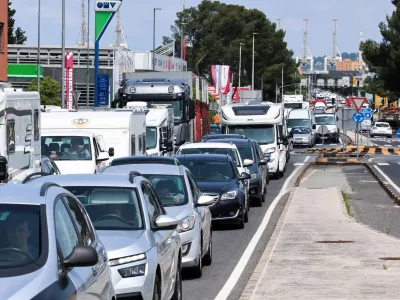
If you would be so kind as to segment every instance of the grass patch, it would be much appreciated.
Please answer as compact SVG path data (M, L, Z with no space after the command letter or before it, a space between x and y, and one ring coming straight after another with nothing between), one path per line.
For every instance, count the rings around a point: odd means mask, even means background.
M349 216L352 216L351 207L350 202L352 198L351 195L350 195L343 191L341 191L344 203L345 203L346 209L347 212Z

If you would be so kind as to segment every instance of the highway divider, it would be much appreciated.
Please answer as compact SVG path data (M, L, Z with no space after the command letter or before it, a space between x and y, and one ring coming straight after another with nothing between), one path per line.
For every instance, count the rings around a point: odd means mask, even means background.
M359 146L358 149L359 156L372 155L400 155L400 148L389 148L382 146ZM319 153L328 154L328 156L339 156L352 154L356 155L357 151L357 146L346 146L343 153L343 148L316 148L308 149L305 153Z

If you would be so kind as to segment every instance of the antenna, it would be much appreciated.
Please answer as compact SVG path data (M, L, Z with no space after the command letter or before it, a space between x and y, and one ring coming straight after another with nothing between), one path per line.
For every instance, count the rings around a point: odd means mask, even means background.
M182 0L182 11L185 10L186 6L186 0Z
M358 61L362 62L363 61L361 48L359 50L358 57ZM360 32L360 47L361 45L361 43L364 42L364 33L362 32Z
M277 30L281 30L281 20L282 19L278 18L276 20L277 27L276 25L277 29Z
M308 44L308 19L304 19L304 28L303 45L303 57L304 61L306 61L309 47Z
M121 18L120 11L122 10L118 10L117 15L116 22L115 37L115 41L114 45L110 45L118 48L123 48L128 49L128 45L125 38L122 25L121 22Z
M333 19L332 22L332 30L333 28L332 35L332 57L336 57L337 51L337 21L338 21L337 19Z
M85 1L87 0L81 0L81 27L80 32L78 36L78 40L77 45L82 46L86 46L89 41L87 41L87 31L88 29L86 21L86 16Z
M309 61L310 65L310 71L313 71L314 63L314 59L309 47L308 40L308 25L309 19L305 19L303 20L304 24L304 28L303 43L303 55L300 57L296 57L296 63L301 62L302 67L305 67Z

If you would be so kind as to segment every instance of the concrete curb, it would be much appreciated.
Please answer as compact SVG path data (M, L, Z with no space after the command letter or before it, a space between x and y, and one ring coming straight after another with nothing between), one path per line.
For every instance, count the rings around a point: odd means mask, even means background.
M356 159L352 158L330 158L320 157L316 159L315 165L345 165L343 164L350 165L358 165L363 164L363 163Z
M313 163L310 163L305 166L297 178L295 182L294 187L299 187L300 184L302 179L310 167L315 165L314 161Z
M326 156L331 157L345 155L356 155L357 151L357 146L346 146L343 154L343 148L313 148L306 151L306 153L313 153L313 154L317 153ZM400 155L400 149L396 148L389 148L382 146L359 146L358 151L360 156L379 154L380 155Z

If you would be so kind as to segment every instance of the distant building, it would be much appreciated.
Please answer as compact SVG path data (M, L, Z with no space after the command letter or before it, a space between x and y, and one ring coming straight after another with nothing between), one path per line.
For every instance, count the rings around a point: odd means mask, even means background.
M8 42L8 0L0 0L0 82L3 81L7 81L7 64Z
M365 64L364 62L356 61L352 61L349 59L344 59L343 61L339 62L336 63L336 71L342 71L340 72L347 71L363 71Z

